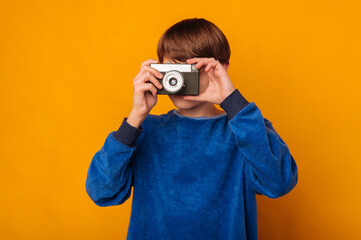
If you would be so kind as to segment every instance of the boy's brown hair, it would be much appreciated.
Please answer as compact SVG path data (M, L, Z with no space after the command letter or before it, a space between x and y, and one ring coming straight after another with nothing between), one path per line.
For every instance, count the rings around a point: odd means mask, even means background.
M219 28L213 23L202 18L193 18L189 19L185 19L175 24L163 33L158 43L157 50L158 60L162 63L164 57L174 61L186 62L186 60L195 57L205 57L209 58L213 57L222 64L229 64L230 54L230 46L225 36Z

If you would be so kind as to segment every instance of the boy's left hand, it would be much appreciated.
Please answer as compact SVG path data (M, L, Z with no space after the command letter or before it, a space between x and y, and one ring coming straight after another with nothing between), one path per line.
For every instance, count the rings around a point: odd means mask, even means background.
M227 73L227 71L221 63L213 58L193 58L186 61L187 64L192 64L196 63L195 68L199 69L204 66L204 70L208 75L209 83L205 90L201 92L196 96L183 96L183 100L204 101L209 102L215 104L219 104L228 96L232 93L235 89Z

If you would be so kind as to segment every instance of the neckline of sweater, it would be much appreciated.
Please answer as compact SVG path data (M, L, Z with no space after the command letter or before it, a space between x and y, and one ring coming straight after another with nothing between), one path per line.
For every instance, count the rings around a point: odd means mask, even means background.
M172 113L175 115L179 117L187 119L200 120L206 120L217 119L227 116L227 113L225 112L219 115L206 117L191 117L180 115L179 111L178 109L174 109L173 108Z

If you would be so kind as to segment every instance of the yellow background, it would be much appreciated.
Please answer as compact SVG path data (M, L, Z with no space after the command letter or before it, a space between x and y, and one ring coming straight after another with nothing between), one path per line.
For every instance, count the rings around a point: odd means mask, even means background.
M231 54L229 74L234 84L248 100L256 103L288 145L298 165L299 171L299 183L291 193L275 200L258 195L259 239L361 239L361 180L360 176L361 158L361 137L360 8L355 1L285 1L156 1L2 1L0 5L0 129L1 133L0 204L0 239L126 239L132 196L123 205L103 208L96 206L87 195L85 189L86 173L93 156L102 146L108 133L117 129L132 108L132 81L142 62L150 58L157 58L156 47L159 37L168 27L185 18L201 17L212 21L224 32L231 46ZM151 113L161 115L174 107L167 96L159 96L157 104Z

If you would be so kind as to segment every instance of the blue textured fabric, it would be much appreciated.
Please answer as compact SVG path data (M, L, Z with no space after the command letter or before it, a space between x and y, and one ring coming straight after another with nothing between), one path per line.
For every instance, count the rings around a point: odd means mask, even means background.
M271 198L276 198L291 192L298 180L298 172L296 164L286 144L276 132L270 121L263 117L261 111L254 102L250 102L230 120L226 114L207 118L192 118L178 115L172 110L162 115L149 115L142 124L143 132L138 136L134 148L124 144L114 138L113 132L109 133L102 148L95 154L89 167L86 182L86 191L95 204L102 207L122 204L129 198L133 186L133 198L130 221L127 236L127 240L152 239L160 240L211 239L233 240L240 239L257 239L257 217L256 194L262 194Z

